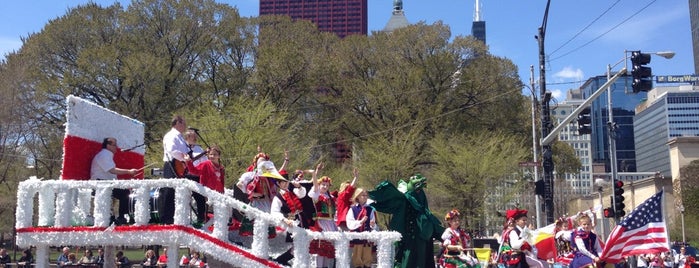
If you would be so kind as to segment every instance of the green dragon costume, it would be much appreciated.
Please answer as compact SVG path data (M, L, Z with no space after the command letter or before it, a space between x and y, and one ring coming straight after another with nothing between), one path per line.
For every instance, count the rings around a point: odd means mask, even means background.
M396 243L395 267L411 267L430 268L435 267L432 239L439 239L444 230L440 220L431 213L428 206L426 196L422 189L426 186L426 178L417 173L406 182L401 180L397 188L388 181L381 182L369 195L373 201L372 205L377 211L392 215L388 228L402 234L402 240Z

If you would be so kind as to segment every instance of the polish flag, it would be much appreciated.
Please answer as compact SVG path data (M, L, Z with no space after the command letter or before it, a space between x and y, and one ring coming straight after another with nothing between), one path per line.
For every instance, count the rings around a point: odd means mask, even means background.
M101 145L104 138L112 137L117 139L119 150L115 153L114 158L117 167L128 169L134 168L138 169L144 167L144 123L124 116L83 99L70 95L67 98L67 111L66 132L63 143L63 160L61 176L61 180L90 180L91 159L101 150ZM119 175L118 179L131 179L131 175ZM144 176L142 171L135 177L140 179Z

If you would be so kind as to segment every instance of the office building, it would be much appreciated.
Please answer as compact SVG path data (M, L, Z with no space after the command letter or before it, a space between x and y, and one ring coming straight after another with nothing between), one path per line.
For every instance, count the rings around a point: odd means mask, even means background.
M474 20L472 24L472 36L478 40L483 41L481 42L486 43L486 24L484 20L482 20L482 16L481 12L482 12L481 6L479 0L476 0L475 4L474 13Z
M637 104L646 98L646 92L634 93L632 92L630 76L624 76L615 81L611 86L612 94L612 100L613 122L617 125L616 134L616 144L617 172L637 172L636 162L633 121ZM608 114L608 108L607 93L605 92L592 102L591 107L592 130L591 141L591 160L593 164L604 164L605 168L605 172L610 172L609 155ZM589 78L581 87L581 98L586 99L607 82L607 75Z
M689 0L690 25L691 25L690 29L692 29L691 33L692 37L693 55L695 74L699 74L699 31L695 30L699 28L699 0Z
M658 87L648 92L648 99L637 107L634 119L634 127L636 150L637 168L639 172L659 172L667 177L671 173L670 158L668 143L671 139L679 137L699 137L699 91L693 91L691 84L671 87Z
M332 32L336 34L340 37L355 34L367 35L368 27L368 19L367 0L264 0L260 0L259 15L286 15L294 19L300 19L309 20L316 24L319 30L327 32Z
M558 134L558 140L567 143L575 150L575 154L579 159L582 165L581 170L577 173L556 174L558 181L564 181L565 185L555 185L558 193L563 194L568 197L572 195L585 195L589 194L594 182L592 174L591 147L591 135L587 134L579 135L577 129L577 123L574 121L562 129ZM577 109L584 100L574 97L580 94L580 89L569 90L567 100L560 103L554 108L551 111L552 120L559 124L576 109Z

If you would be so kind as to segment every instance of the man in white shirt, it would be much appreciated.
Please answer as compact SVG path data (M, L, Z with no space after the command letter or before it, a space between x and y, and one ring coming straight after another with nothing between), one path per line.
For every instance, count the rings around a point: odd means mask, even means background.
M171 121L171 129L165 135L163 139L164 156L163 157L164 164L163 173L163 178L184 178L185 172L185 163L184 155L189 152L189 148L182 134L187 129L187 125L183 116L175 115ZM159 194L158 207L159 205L159 215L161 223L170 224L174 224L174 213L175 207L174 200L175 192L173 188L161 188Z
M102 145L102 150L92 159L91 166L91 180L116 180L118 175L128 174L131 175L135 175L139 171L136 169L124 169L116 167L113 157L118 148L117 142L116 138L108 137L103 140ZM114 188L112 191L112 197L119 201L118 210L118 214L115 218L115 223L120 224L124 224L127 222L124 215L129 213L129 189L124 189Z

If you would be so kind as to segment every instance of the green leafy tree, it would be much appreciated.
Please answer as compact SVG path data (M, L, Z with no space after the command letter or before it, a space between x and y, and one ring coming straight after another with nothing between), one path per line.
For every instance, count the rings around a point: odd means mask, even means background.
M684 212L685 234L687 241L699 241L699 230L691 227L699 225L699 160L694 160L680 169L679 192L677 189L677 185L675 192L678 193L685 210ZM673 237L681 238L681 224L676 224L672 229ZM678 218L673 222L680 223L681 219Z
M432 170L429 184L432 193L440 198L440 207L448 209L456 208L462 211L467 219L478 222L480 215L486 214L484 201L485 193L498 185L506 182L506 178L519 173L519 168L517 163L526 157L529 150L523 146L524 138L501 132L483 132L470 135L448 135L440 134L430 142L435 164ZM507 204L508 200L502 200L502 205ZM498 204L489 204L491 208Z

